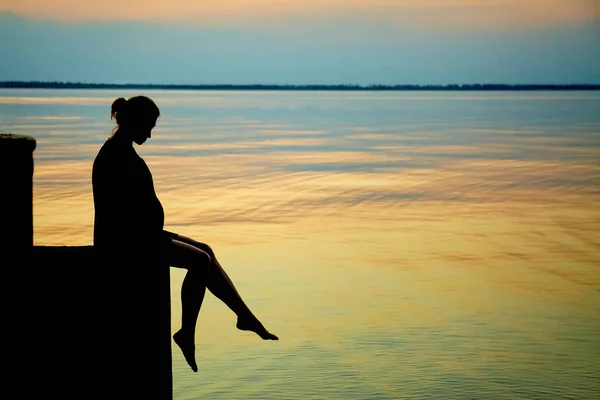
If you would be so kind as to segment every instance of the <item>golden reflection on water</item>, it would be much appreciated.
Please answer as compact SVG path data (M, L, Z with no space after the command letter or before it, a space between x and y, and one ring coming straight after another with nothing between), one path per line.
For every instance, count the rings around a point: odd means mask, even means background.
M553 314L567 318L573 311L599 329L600 301L598 192L596 187L577 189L540 187L537 183L561 177L576 179L598 175L597 167L572 166L549 162L483 161L458 161L444 170L386 170L379 172L279 172L273 167L281 157L277 153L270 158L249 155L184 159L164 157L148 158L167 217L166 227L212 244L244 293L285 340L298 344L308 337L312 340L336 340L342 331L368 335L373 329L395 335L414 324L432 328L453 325L456 317L485 316L504 329L524 331L536 341L546 341L552 349L552 329L562 330ZM93 211L89 180L90 166L87 162L49 163L36 167L35 214L36 244L77 245L92 243ZM207 300L197 340L208 346L224 337L238 341L230 313L215 301ZM173 328L179 325L178 289L184 273L173 270ZM317 158L324 162L325 153L286 158L287 164ZM500 357L513 357L509 347L490 351ZM346 154L334 154L330 161L347 160ZM469 336L469 346L478 347L477 341ZM356 153L350 160L365 159ZM451 370L456 360L443 367ZM469 332L455 333L467 337Z
M181 356L174 350L176 399L219 393L244 398L272 396L293 386L290 398L364 398L375 394L386 398L434 396L514 398L520 386L530 395L574 395L585 399L600 386L598 334L600 327L600 168L597 148L580 138L519 138L529 151L543 151L545 157L493 157L511 150L511 144L405 145L429 137L427 132L408 134L390 142L368 132L347 135L349 140L372 142L367 152L355 147L327 151L337 139L320 135L319 130L280 132L274 125L271 139L247 138L232 142L162 144L160 134L138 150L153 171L157 192L166 210L166 228L210 243L250 306L282 340L274 345L234 329L235 317L212 296L207 296L198 327L197 342L201 376L190 374ZM34 228L36 245L83 245L92 243L93 211L90 168L99 144L80 143L67 150L68 138L64 133L38 145L34 181ZM179 288L185 272L172 269L173 330L179 326ZM225 370L239 383L243 394L220 382ZM238 149L237 153L186 154L190 151L220 151Z
M597 208L598 192L595 187L576 193L555 188L535 188L535 182L562 177L578 177L597 174L598 169L564 166L559 163L489 162L465 162L459 168L442 171L429 170L332 173L328 172L280 173L268 171L269 162L261 155L263 167L250 156L234 157L242 164L232 165L227 157L183 160L161 157L156 163L148 162L153 167L157 190L167 212L167 226L205 237L204 227L210 226L210 235L234 243L262 243L290 237L320 242L333 240L338 248L330 251L336 263L359 262L369 253L369 264L387 266L394 260L411 265L416 261L459 262L466 265L505 259L531 263L555 260L560 251L567 258L592 263L599 261L597 251L600 241L590 233L598 232L600 222ZM48 163L36 167L35 208L36 243L41 244L85 244L91 241L93 208L90 181L91 165L86 162ZM496 179L502 174L507 177L518 176L525 187L511 188L509 183ZM583 279L591 285L598 285L598 276L591 275ZM426 200L403 198L408 193L421 194ZM346 160L345 155L335 154L330 161ZM292 155L286 161L305 160L311 156L297 158ZM325 153L312 156L324 162ZM359 200L367 192L370 200ZM574 271L563 273L567 279ZM584 232L572 232L575 227ZM68 232L76 227L78 232Z

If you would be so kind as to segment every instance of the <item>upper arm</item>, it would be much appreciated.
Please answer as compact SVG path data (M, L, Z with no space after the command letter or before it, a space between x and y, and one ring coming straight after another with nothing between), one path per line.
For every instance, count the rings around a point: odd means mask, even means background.
M126 223L127 215L131 209L133 200L132 198L133 194L132 185L128 177L128 170L127 165L123 160L118 157L113 157L109 158L102 154L95 160L92 173L92 184L94 203L97 216L101 218L109 225L114 226Z

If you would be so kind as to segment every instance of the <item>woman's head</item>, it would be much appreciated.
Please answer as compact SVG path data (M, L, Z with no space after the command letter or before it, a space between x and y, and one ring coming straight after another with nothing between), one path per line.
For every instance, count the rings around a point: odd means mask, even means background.
M151 130L153 129L161 112L152 99L144 96L136 96L128 99L122 98L118 98L112 103L111 110L111 118L116 120L119 130L128 134L132 140L138 144L142 144L146 139L151 137Z

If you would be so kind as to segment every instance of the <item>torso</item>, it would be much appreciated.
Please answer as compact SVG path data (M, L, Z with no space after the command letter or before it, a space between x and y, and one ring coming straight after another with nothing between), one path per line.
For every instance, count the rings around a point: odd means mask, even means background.
M94 246L111 246L126 238L140 244L152 244L161 237L164 221L164 210L155 192L152 175L145 161L139 156L131 145L123 144L113 139L108 139L100 150L94 162L92 177L95 213L94 234Z

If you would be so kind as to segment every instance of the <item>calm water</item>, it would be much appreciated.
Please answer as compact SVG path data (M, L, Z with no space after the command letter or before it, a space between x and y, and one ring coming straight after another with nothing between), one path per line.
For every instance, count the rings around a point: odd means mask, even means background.
M280 399L518 399L593 399L600 390L600 92L409 92L387 93L301 92L201 92L149 91L163 112L151 140L137 149L152 169L158 194L166 210L166 228L211 244L250 307L281 340L274 343L235 329L235 315L209 294L200 316L196 342L200 373L192 373L175 347L173 351L175 398ZM108 108L115 97L138 95L138 91L0 90L0 132L27 134L36 138L34 189L35 244L40 245L82 245L92 243L93 215L91 167L95 154L112 129ZM172 270L173 330L179 326L181 271Z

